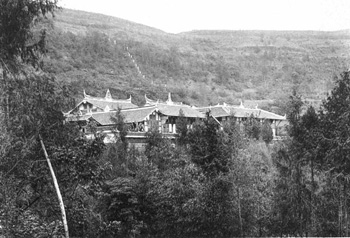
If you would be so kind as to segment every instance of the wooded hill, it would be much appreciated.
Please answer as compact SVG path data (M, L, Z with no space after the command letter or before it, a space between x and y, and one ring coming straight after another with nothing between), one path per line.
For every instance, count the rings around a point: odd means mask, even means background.
M172 92L173 100L196 105L212 105L224 102L237 105L241 99L249 106L258 106L284 115L283 103L294 89L306 98L316 103L325 98L326 94L333 88L335 75L349 67L350 49L350 31L325 32L305 31L194 31L177 34L171 34L146 26L114 17L80 11L65 9L57 13L54 19L47 20L46 24L53 27L48 31L48 59L45 63L45 69L54 74L61 81L68 82L77 98L82 98L84 88L88 94L95 96L103 96L108 87L115 98L126 98L131 94L135 103L140 105L144 103L144 94L153 99L167 97L167 92Z

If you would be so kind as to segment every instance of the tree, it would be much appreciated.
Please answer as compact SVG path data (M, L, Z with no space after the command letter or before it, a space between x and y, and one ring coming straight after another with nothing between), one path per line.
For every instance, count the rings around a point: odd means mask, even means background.
M310 213L311 212L310 199L311 190L308 184L310 183L308 173L308 159L304 145L307 132L302 119L302 109L303 103L300 96L294 91L289 100L289 110L287 117L289 122L288 133L290 138L279 145L273 155L273 160L278 172L276 181L275 192L274 214L278 216L273 216L272 220L277 219L272 223L275 227L270 228L276 234L304 235L310 233L310 222L311 218Z
M10 145L2 147L6 156L1 155L0 173L2 177L1 181L6 181L5 186L1 186L1 194L5 194L6 203L12 211L5 216L6 234L10 237L30 237L34 235L47 236L54 236L62 234L61 224L57 218L58 208L52 187L52 183L40 141L44 142L49 156L53 159L52 164L55 170L62 193L68 207L68 218L70 226L74 227L79 222L72 218L78 213L75 201L84 202L77 197L78 191L88 190L93 187L97 188L102 178L100 165L97 159L103 147L101 137L89 142L82 139L76 127L65 123L63 112L67 107L71 107L68 88L57 84L53 77L40 70L41 64L40 58L45 51L45 34L43 30L37 39L33 33L33 26L49 13L57 9L57 1L43 0L36 1L26 0L11 1L3 0L0 3L0 62L2 73L0 88L1 95L0 110L4 115L4 125L11 141ZM77 230L73 229L72 235L77 234ZM12 189L8 189L10 184L14 185Z
M161 133L156 129L154 129L147 132L146 133L146 143L144 155L145 153L145 155L151 163L155 164L160 170L164 170L170 166L172 155L173 148L169 139L163 137Z
M42 17L44 17L49 13L53 13L58 8L57 4L58 0L40 0L36 1L30 0L1 0L0 3L0 51L1 65L3 69L5 69L4 73L9 73L6 71L17 71L20 64L28 62L35 66L39 65L39 59L38 54L45 52L45 31L40 32L39 40L34 39L32 30L34 25L38 23Z
M193 162L199 166L208 177L215 176L222 172L224 173L229 171L227 166L228 162L228 158L222 155L222 150L220 149L219 128L219 124L211 117L209 113L207 113L206 118L202 121L198 121L193 124L193 128L189 131L188 136L188 142L190 153L192 157Z
M318 135L319 118L314 108L312 106L307 109L304 115L302 115L300 123L302 129L303 137L299 137L299 142L301 146L298 147L303 154L303 156L308 164L310 171L309 189L310 193L309 197L310 203L310 224L309 235L316 235L319 229L317 223L318 223L316 215L317 208L317 201L316 190L319 186L315 181L319 181L322 174L317 172L321 170L316 160L318 143L314 138Z
M45 75L39 75L35 73L27 74L27 78L14 77L12 83L17 83L23 87L16 86L9 96L9 110L6 129L11 136L13 142L7 149L6 154L7 160L1 165L1 170L5 175L4 179L11 180L16 184L17 193L13 193L15 201L19 199L23 202L16 205L18 221L9 219L8 222L13 222L10 231L12 235L22 233L24 237L30 235L23 230L27 225L26 216L38 217L42 212L49 215L40 217L37 222L43 224L52 220L57 212L57 206L55 196L51 187L52 183L42 148L39 142L39 135L44 139L48 154L53 160L53 164L62 193L68 207L67 215L72 227L77 221L71 220L72 210L71 204L77 200L75 191L89 181L90 185L84 188L96 186L100 176L98 156L103 148L101 139L97 138L95 142L88 142L77 138L81 137L77 127L65 123L62 110L65 104L66 92L63 87L60 92L53 80ZM72 235L76 233L73 228ZM44 225L39 227L50 227ZM31 228L28 231L34 232Z
M320 127L323 127L321 141L323 149L321 150L324 164L326 167L336 173L342 173L345 175L349 173L350 169L350 164L348 161L348 155L347 151L350 144L348 140L349 134L348 126L350 122L348 117L349 111L349 107L348 103L350 100L348 96L350 88L350 72L348 71L341 74L341 78L337 82L337 86L332 90L331 94L324 103L320 115Z
M126 136L128 132L127 126L124 120L124 116L119 107L117 111L112 117L111 115L111 119L115 125L113 129L114 136L115 142L108 145L107 155L109 160L113 167L113 175L122 175L128 173L128 144Z
M16 203L16 188L18 185L17 181L14 181L11 176L7 176L7 174L14 167L10 167L6 170L4 170L4 166L8 165L11 159L8 156L8 152L12 142L12 139L5 125L4 115L0 110L0 206L1 216L0 214L1 225L4 230L3 235L10 237L11 233L10 234L11 227L10 218L14 217L17 212L18 212L15 205Z
M264 140L266 144L269 144L273 139L273 133L270 123L266 120L264 120L264 121L261 128L261 135L263 142Z
M250 138L258 140L260 139L261 130L261 126L259 121L252 113L246 120L243 124L244 124L244 130L247 137Z
M40 134L39 135L39 139L46 159L49 167L50 171L54 184L55 189L57 194L62 215L63 226L65 231L65 235L67 238L69 237L69 233L67 221L66 214L62 197L60 190L55 173L52 166L51 162L47 153L46 147Z
M17 140L19 135L11 130L15 129L13 121L20 118L13 116L18 108L14 105L24 96L16 93L18 86L27 86L22 84L31 83L25 80L27 75L22 69L25 63L29 63L35 66L39 66L39 55L45 51L45 31L42 31L39 41L29 41L33 39L32 30L32 26L37 22L36 18L44 16L49 12L53 12L57 8L56 1L10 1L4 0L0 2L0 56L1 60L0 64L2 71L1 85L0 110L5 113L5 122L9 129ZM30 112L26 117L22 117L20 122L21 128L29 137L34 136L31 130L38 130L36 136L40 135L40 128L31 127L31 120L35 118L30 118ZM6 175L11 174L18 168L17 163L22 160L17 157L16 163L11 170L6 171ZM33 139L28 143L20 143L27 146L32 147L29 143L33 143ZM42 123L40 116L38 119L38 124ZM22 149L22 154L27 152ZM35 77L31 72L30 76ZM30 107L25 110L32 110ZM20 71L19 75L16 73ZM9 165L8 162L5 167ZM68 237L68 230L66 233Z
M186 145L187 143L188 125L188 121L185 117L183 112L182 109L180 109L179 114L179 116L176 121L176 125L178 136L177 140L179 145Z
M324 102L320 111L316 112L314 108L310 107L302 113L303 101L294 93L291 98L288 116L290 125L288 131L291 138L276 153L274 157L279 174L276 185L276 200L275 209L280 209L278 220L282 220L279 226L282 234L305 234L315 236L348 236L348 193L349 164L348 151L350 147L348 138L350 134L348 128L350 123L349 118L349 98L350 86L349 71L342 73L336 87ZM325 212L324 207L329 207Z
M349 128L350 122L349 112L350 108L349 104L350 102L349 96L350 88L350 71L346 71L341 74L336 86L323 104L319 117L319 123L318 134L312 139L317 140L319 145L317 148L317 163L319 163L324 171L329 171L331 175L339 183L341 194L340 192L338 236L349 236L348 205L348 193L350 169L349 157L350 141L349 142L350 132Z

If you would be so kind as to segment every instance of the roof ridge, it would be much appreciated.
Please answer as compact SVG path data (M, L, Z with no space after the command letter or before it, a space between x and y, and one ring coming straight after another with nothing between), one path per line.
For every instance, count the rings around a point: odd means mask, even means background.
M191 106L186 104L177 104L175 101L174 104L168 104L165 102L159 102L158 105L174 106L183 106L191 108Z
M118 112L116 110L112 110L110 111L105 111L97 112L93 112L89 113L89 115L93 115L100 114L109 113ZM86 115L88 115L87 113Z
M138 110L142 109L140 110L144 109L155 108L158 106L154 105L149 105L151 106L146 106L134 108L128 108L120 110L123 112L124 111L129 111Z
M108 100L104 98L94 97L87 97L89 98L84 98L85 101L94 100L108 102L126 102L131 103L130 98L128 99L108 99Z
M224 107L224 105L215 105L211 106L199 107L196 109L202 109L209 108L213 108Z

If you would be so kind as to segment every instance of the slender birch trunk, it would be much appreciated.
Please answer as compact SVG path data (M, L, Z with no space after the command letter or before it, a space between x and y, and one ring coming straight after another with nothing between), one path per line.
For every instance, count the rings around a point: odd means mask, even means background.
M42 138L40 134L39 136L40 142L46 158L52 177L56 191L59 202L60 207L62 215L62 219L65 232L65 237L68 238L69 238L69 234L66 216L64 205L62 197L57 180L52 166L49 158L44 144Z

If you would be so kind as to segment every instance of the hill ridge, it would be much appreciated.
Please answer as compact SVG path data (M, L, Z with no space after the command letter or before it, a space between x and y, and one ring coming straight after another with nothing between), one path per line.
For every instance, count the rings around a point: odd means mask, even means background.
M313 100L322 100L334 84L334 77L343 70L349 68L350 36L346 30L333 32L277 31L264 31L198 30L174 34L112 16L68 9L62 9L53 21L54 28L49 32L49 58L45 66L48 71L54 73L59 80L69 83L76 96L82 93L82 87L95 90L97 94L109 87L114 95L125 96L130 93L139 105L143 103L144 94L164 99L170 90L175 100L195 105L213 105L224 102L234 104L241 100L257 102L265 109L273 109L280 114L284 114L282 102L287 99L292 90L296 90L302 95ZM135 66L126 54L126 46L137 64L136 71ZM272 99L275 103L266 103ZM145 77L140 77L139 70Z

